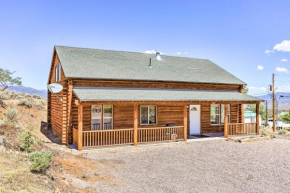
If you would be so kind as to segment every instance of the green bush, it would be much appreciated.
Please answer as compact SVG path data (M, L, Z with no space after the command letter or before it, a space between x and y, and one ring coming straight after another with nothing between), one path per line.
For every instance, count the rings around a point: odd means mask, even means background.
M273 140L273 138L277 138L275 135L271 134L270 136Z
M268 136L268 132L265 130L261 130L261 132L260 132L262 136Z
M47 170L52 159L53 155L52 153L41 150L43 151L36 151L32 153L29 154L29 158L31 163L31 168L30 168L32 172L36 172L43 173Z
M7 109L6 116L11 122L13 122L17 120L17 118L18 112L16 108L14 107L10 107Z
M284 135L288 133L288 131L286 130L280 130L279 129L278 134L280 134Z
M38 144L35 134L37 133L35 132L33 127L29 126L27 129L27 131L24 131L19 137L18 135L18 139L21 139L20 147L24 149L23 150L28 152L29 153L33 151L33 147L34 145L38 145Z
M18 102L18 106L24 106L28 108L32 108L32 104L31 100L27 99L22 99Z

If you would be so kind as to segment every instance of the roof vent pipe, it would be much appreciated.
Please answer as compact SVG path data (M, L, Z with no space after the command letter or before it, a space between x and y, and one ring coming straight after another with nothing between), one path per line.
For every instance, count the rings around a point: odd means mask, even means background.
M156 52L156 56L155 57L157 61L162 61L162 59L160 53L161 52Z

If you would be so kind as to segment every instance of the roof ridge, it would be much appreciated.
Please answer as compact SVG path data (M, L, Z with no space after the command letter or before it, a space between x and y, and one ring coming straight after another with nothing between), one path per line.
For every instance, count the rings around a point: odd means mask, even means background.
M137 54L152 55L154 54L150 54L142 52L129 51L119 50L111 50L107 49L93 48L82 47L68 46L58 45L54 45L54 47L61 47L74 48L81 49L96 50L108 51L119 52L132 53ZM198 58L186 57L180 56L176 56L161 54L161 56L165 56L169 57L180 58L190 59L203 60L207 60L212 62L212 61L208 59Z

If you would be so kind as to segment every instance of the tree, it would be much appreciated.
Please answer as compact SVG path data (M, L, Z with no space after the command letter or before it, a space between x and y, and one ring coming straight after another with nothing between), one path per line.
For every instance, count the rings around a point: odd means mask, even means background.
M280 117L280 119L284 122L285 122L289 123L290 121L290 110L285 114Z
M260 109L260 113L262 120L266 120L266 110L264 105L260 104L260 108L258 109ZM247 106L247 110L254 112L256 112L256 105L254 104L248 104Z
M8 87L16 85L20 85L22 84L21 79L20 77L16 77L14 78L12 77L15 72L12 72L8 70L3 70L5 69L0 68L0 86L2 90L3 91L7 89Z

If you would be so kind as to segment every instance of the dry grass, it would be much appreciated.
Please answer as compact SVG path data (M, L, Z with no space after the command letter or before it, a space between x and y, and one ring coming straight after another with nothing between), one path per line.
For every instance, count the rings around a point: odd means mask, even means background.
M0 155L0 192L48 192L53 190L53 186L51 180L46 176L42 175L38 175L30 172L30 165L26 157L18 154L16 155L12 153L1 152Z

